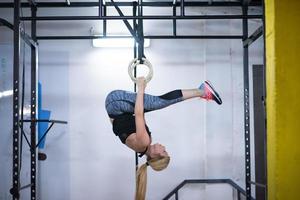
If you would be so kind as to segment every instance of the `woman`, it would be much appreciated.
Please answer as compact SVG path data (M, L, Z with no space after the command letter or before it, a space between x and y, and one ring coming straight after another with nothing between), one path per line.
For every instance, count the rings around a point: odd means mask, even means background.
M199 88L183 90L175 90L160 96L156 96L145 94L146 83L144 77L139 77L137 80L138 92L136 93L120 90L113 91L107 96L105 104L106 104L106 109L113 126L113 132L120 138L121 142L136 152L138 152L140 157L146 154L147 158L147 162L140 167L137 172L137 186L135 200L144 200L146 191L146 170L149 165L155 170L158 171L165 169L168 165L170 158L164 146L158 143L151 145L151 133L145 121L144 113L164 108L170 105L192 98L199 97L208 100L212 100L221 105L222 101L218 94L214 89L211 84L207 81L201 84Z

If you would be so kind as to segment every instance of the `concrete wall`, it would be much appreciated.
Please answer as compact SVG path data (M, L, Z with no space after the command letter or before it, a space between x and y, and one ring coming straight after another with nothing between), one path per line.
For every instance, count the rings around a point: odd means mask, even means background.
M134 152L123 145L113 133L104 108L104 103L107 93L115 89L133 90L133 84L127 74L127 66L133 57L133 49L103 49L93 48L90 41L39 41L39 78L43 85L43 108L52 110L52 119L68 120L68 125L55 125L48 136L44 151L48 156L47 160L39 163L39 200L62 200L105 199L109 200L122 199L133 199L135 176ZM154 75L145 92L158 95L173 89L198 87L201 82L208 78L220 92L224 102L222 106L198 99L191 100L154 112L146 114L146 120L153 134L153 142L159 142L165 145L171 157L171 162L167 170L158 173L149 169L147 199L152 200L161 199L184 179L217 178L231 178L243 187L244 180L243 82L242 41L236 40L152 40L150 48L145 49L145 54L154 66ZM241 34L241 20L198 21L179 22L178 33L183 34ZM39 22L38 27L38 35L60 35L64 34L77 35L88 35L91 27L100 32L99 23L88 21L80 22ZM231 187L224 185L204 185L200 186L187 186L180 193L180 199L229 199L235 199ZM145 34L162 34L171 33L171 21L158 22L150 21L145 24ZM250 64L262 64L262 40L258 40L250 50ZM111 22L108 31L112 33L128 33L122 23ZM4 199L10 198L7 190L10 186L10 176L8 176L0 189ZM8 141L3 144L3 149L11 149L9 134L11 127L3 124L8 129L0 135ZM10 155L7 151L1 151L6 157L5 174L11 174ZM5 33L5 40L0 37L0 41L11 43L10 33L1 28L1 32ZM251 20L249 33L253 32L261 23ZM172 13L167 9L159 9L157 13ZM41 14L50 14L54 11L42 9ZM96 10L84 10L85 13L96 14ZM200 12L219 13L218 9ZM7 20L11 11L3 11ZM8 101L4 104L6 108L11 106ZM8 114L1 111L0 115L4 117ZM194 14L200 11L188 10ZM55 11L65 13L65 9ZM230 9L227 13L236 12Z

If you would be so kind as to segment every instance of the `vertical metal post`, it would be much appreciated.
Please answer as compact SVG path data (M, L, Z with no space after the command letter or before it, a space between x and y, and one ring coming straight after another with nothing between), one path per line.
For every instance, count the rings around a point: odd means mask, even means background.
M105 18L103 21L103 36L106 36L107 34L107 21ZM106 16L107 14L107 7L105 3L103 6L103 15Z
M36 138L36 124L33 120L37 119L36 118L37 112L37 100L36 102L37 94L37 90L36 92L37 84L37 47L31 45L31 121L31 127L30 125L31 131L31 200L36 200L37 192L36 176L37 172L37 165ZM32 20L31 23L31 35L32 39L36 42L36 20ZM37 8L33 6L32 5L31 10L32 17L36 17Z
M266 148L265 150L266 144L266 138L265 115L265 109L264 100L265 96L264 91L264 65L253 65L253 94L254 114L253 112L254 118L254 136L255 158L255 182L265 185L266 181ZM265 187L259 186L261 185L256 185L255 195L257 200L266 200Z
M175 196L175 200L179 200L178 191L176 191Z
M138 154L136 151L135 156L135 168L137 172L138 169L139 162L138 158ZM134 38L134 58L137 58L137 42ZM137 3L135 0L133 3L133 16L136 16L137 7ZM136 19L133 19L133 29L135 34L136 34L137 24L137 23ZM134 77L138 76L137 75L137 72L135 67L134 69ZM135 82L134 84L134 92L136 92L137 88L137 86Z
M19 199L20 177L20 150L19 152L20 147L20 143L19 118L19 76L20 54L20 9L21 3L20 5L20 0L15 0L14 3L14 58L13 65L14 63L13 70L13 164L12 169L13 191L13 200L15 200Z
M267 131L267 120L266 111L267 107L266 102L267 95L266 90L266 41L265 18L265 1L262 1L263 11L263 31L264 49L264 55L263 72L263 93L265 98L263 100L265 111L265 122L264 120L265 126L265 134L264 138L265 144L264 148L265 158L265 177L267 177L268 172L267 169ZM266 178L265 180L265 199L268 199L268 179Z
M143 19L138 19L137 35L136 33L138 40L138 58L142 63L142 58L145 57L144 54L144 41L143 24ZM143 11L142 0L139 0L138 5L138 16L141 17L143 16Z
M184 0L181 0L181 16L184 16L185 14Z
M135 0L133 3L133 16L135 17L137 13L137 3ZM134 41L134 58L137 58L137 42L135 38ZM133 29L136 36L137 28L137 20L135 19L133 19ZM138 76L137 75L136 72L137 74L136 68L134 68L134 77ZM134 87L134 92L136 92L137 86L135 82Z
M102 12L103 0L99 0L98 14L100 16L98 17L102 17Z
M244 115L245 147L245 182L246 198L247 200L251 200L251 183L250 185L251 177L251 167L250 146L250 117L249 96L249 56L248 45L245 45L243 49L243 62L244 84ZM247 18L243 18L243 41L245 41L248 37L248 20ZM248 5L245 3L242 7L242 14L247 17L248 11Z
M236 199L241 200L241 194L238 190L237 197L238 198Z
M176 36L177 34L177 26L176 19L173 19L173 36ZM176 6L177 0L173 0L173 16L176 16Z

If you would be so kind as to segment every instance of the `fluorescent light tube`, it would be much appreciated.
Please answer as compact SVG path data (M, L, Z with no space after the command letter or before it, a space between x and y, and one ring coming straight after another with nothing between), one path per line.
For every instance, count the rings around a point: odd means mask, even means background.
M13 95L13 90L9 90L1 92L0 93L0 98L9 96Z

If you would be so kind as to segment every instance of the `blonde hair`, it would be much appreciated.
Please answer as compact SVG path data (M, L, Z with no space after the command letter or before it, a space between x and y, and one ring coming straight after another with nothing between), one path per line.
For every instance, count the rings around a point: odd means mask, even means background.
M166 157L150 159L144 164L140 166L136 173L136 189L135 200L145 200L146 191L147 183L147 166L150 165L152 169L156 171L160 171L166 168L168 165L170 161L170 157L168 156L166 156Z

